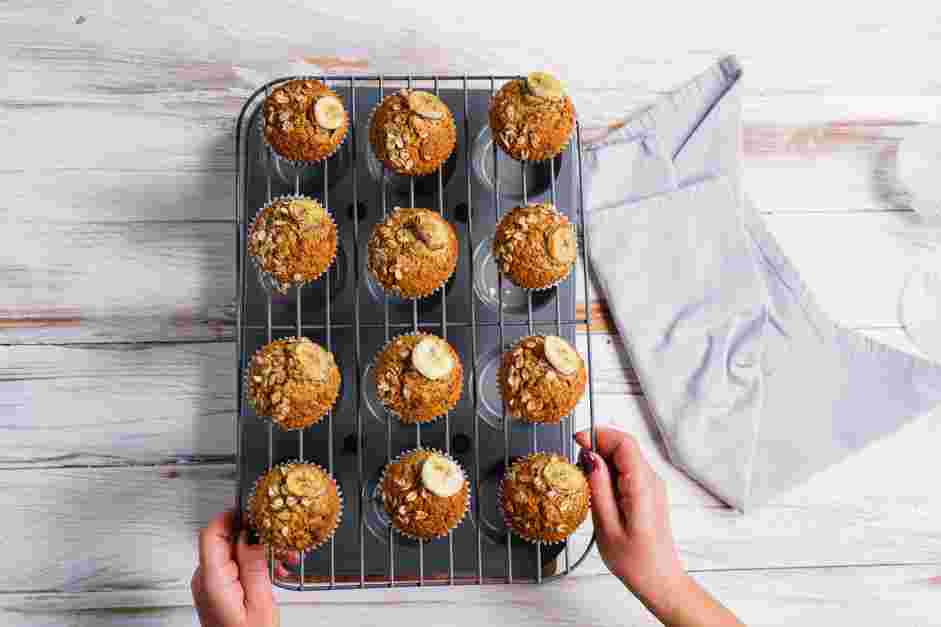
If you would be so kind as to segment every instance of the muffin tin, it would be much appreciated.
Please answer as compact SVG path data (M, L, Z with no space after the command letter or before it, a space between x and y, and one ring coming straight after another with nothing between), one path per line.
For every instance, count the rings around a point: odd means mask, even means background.
M587 300L587 267L583 229L585 181L581 170L579 126L567 150L551 161L520 164L493 147L487 123L488 101L502 82L519 76L335 76L322 79L342 98L353 123L348 137L334 156L315 166L294 166L269 154L259 127L260 104L274 86L297 77L277 79L254 91L241 110L236 129L237 386L240 406L236 421L238 501L240 511L257 477L273 465L291 458L319 463L333 474L345 495L345 517L331 542L305 555L271 555L270 564L274 585L294 590L539 582L567 575L585 559L594 541L574 536L560 545L534 545L513 537L503 525L495 502L499 478L511 459L544 449L574 458L573 414L557 425L533 425L505 419L494 377L501 350L526 334L559 334L574 345L576 327L590 322L575 315L577 271ZM336 407L322 422L300 431L284 432L254 413L244 397L243 370L254 351L271 339L303 334L334 352L344 380ZM303 192L321 201L332 214L339 228L338 254L332 268L316 282L283 295L266 292L246 254L246 232L255 213L273 196ZM365 270L365 246L372 228L394 206L418 206L440 211L455 227L461 243L457 270L444 289L425 299L410 302L384 293ZM472 493L470 514L448 538L427 542L411 541L393 533L375 491L384 465L403 451L421 445L448 452L467 470ZM446 337L460 355L465 371L464 393L455 410L431 423L405 426L384 411L376 399L369 373L373 357L389 338L419 329ZM524 292L500 278L489 252L489 242L502 211L526 201L552 201L578 228L581 266L552 291ZM385 173L368 144L368 117L382 96L405 86L437 92L453 112L459 135L456 150L439 172L417 179ZM589 386L582 403L595 427L591 376L591 334L580 350L588 368Z

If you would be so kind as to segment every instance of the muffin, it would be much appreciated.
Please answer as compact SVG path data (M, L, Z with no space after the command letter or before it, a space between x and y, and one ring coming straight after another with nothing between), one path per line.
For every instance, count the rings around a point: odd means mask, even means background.
M318 278L329 268L335 258L337 247L337 227L325 208L316 200L303 196L289 196L275 199L259 211L250 226L247 238L248 251L260 273L264 285L285 294L289 287L302 285Z
M300 429L318 423L333 406L338 396L341 383L341 376L333 355L306 337L299 338L290 337L270 342L254 354L246 374L248 400L259 416L267 417L284 430Z
M263 543L275 549L305 551L319 547L331 538L339 524L343 510L341 493L335 481L325 470L314 464L298 462L287 462L274 467L257 480L248 502L248 518L251 525L258 533Z
M583 394L587 380L587 374L584 362L574 347L559 336L529 336L521 339L509 350L504 353L497 374L498 385L508 415L526 422L535 423L557 423L574 409Z
M493 252L495 260L502 273L516 286L526 289L549 289L565 279L574 267L578 252L575 230L567 217L559 212L551 203L541 203L514 208L505 214L499 222L493 240Z
M469 507L470 492L464 471L457 462L446 455L437 451L419 448L405 453L386 466L380 483L384 508L396 530L409 538L426 540L445 536L460 523Z
M396 207L383 222L377 224L370 237L368 244L367 266L371 274L385 290L406 298L414 299L430 295L443 286L455 271L458 257L458 240L453 227L436 212L426 209Z
M587 479L580 469L560 455L549 453L536 453L515 462L505 474L499 489L499 503L506 525L521 538L531 542L557 543L563 541L577 529L587 517L590 507L590 489Z
M462 393L463 371L459 356L447 341L434 335L421 333L414 333L399 336L387 344L376 358L373 375L378 397L384 406L406 424L427 423L454 408Z
M565 94L561 84L555 77L543 72L535 72L528 75L525 80L520 79L511 81L504 85L493 98L490 105L489 116L491 131L494 140L501 149L513 158L522 161L541 161L553 158L567 146L575 124L575 110L569 97Z
M276 155L284 159L295 162L318 162L332 155L344 141L349 127L349 118L342 101L335 93L318 80L303 79L290 81L275 87L266 98L263 107L264 124L263 129L265 140Z
M384 98L371 114L369 137L374 154L387 168L399 174L412 176L429 174L435 171L448 159L456 144L456 129L453 115L441 99L429 92L403 89Z

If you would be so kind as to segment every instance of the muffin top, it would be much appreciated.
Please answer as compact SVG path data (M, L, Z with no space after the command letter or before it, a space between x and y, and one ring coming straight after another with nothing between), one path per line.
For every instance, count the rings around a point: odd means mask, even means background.
M385 407L397 415L403 423L410 424L428 422L454 408L461 395L463 383L463 371L458 354L444 339L428 334L417 333L398 336L386 345L377 357L374 373L374 379L378 397Z
M560 455L547 453L537 453L514 462L502 480L500 506L507 524L517 535L534 542L560 542L573 533L586 518L590 507L590 489L586 478L581 470Z
M433 172L448 159L456 144L456 129L452 113L440 98L432 93L414 90L403 89L384 98L373 112L369 132L370 142L377 157L388 168L397 173L407 175L425 175Z
M258 479L248 505L249 520L264 543L277 549L306 550L320 546L332 536L339 523L342 510L341 499L335 482L328 473L316 465L305 463L286 463L274 467Z
M292 80L273 89L264 101L264 134L267 142L277 154L288 160L315 162L332 155L343 142L349 126L349 119L341 99L319 80Z
M282 197L274 200L258 212L249 229L247 240L248 251L274 288L283 293L292 285L302 284L316 279L330 266L336 254L337 246L337 227L325 208L316 200L306 197Z
M461 522L469 506L469 486L464 473L458 464L442 453L425 449L416 449L401 456L386 467L381 485L384 508L396 529L409 537L427 539L444 536Z
M491 131L496 142L507 154L518 160L542 161L555 157L566 147L575 125L575 112L572 102L562 89L561 83L552 76L543 72L534 72L524 80L513 80L504 85L492 99L489 111Z
M442 286L455 271L458 257L458 240L453 227L437 213L428 209L408 208L396 208L373 230L368 243L368 269L385 290L398 294L406 298L419 298L429 295Z
M268 417L281 428L287 430L303 428L319 422L335 403L340 389L341 376L332 353L305 337L299 338L289 337L271 342L260 349L252 358L247 372L248 399L258 415Z
M499 268L515 285L527 289L543 289L553 286L569 275L577 257L577 241L574 229L568 218L557 210L551 203L541 203L515 208L506 213L499 222L493 241L493 252Z
M574 347L565 340L557 336L531 336L523 338L503 354L498 374L498 384L509 415L527 422L536 423L556 423L575 408L584 391L587 380L587 374L584 362Z

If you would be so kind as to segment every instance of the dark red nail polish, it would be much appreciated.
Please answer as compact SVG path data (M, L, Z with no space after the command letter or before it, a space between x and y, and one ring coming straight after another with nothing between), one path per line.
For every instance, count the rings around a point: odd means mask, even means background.
M588 449L582 449L579 455L579 464L585 473L590 474L595 470L595 462L592 455Z

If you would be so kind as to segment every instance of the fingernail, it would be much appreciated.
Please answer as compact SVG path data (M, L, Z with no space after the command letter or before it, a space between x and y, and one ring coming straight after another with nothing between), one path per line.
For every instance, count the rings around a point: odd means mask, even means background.
M258 535L255 529L251 528L247 530L247 544L253 546L259 544L260 540Z
M579 464L588 475L595 471L596 464L592 454L588 449L582 449L579 455Z

